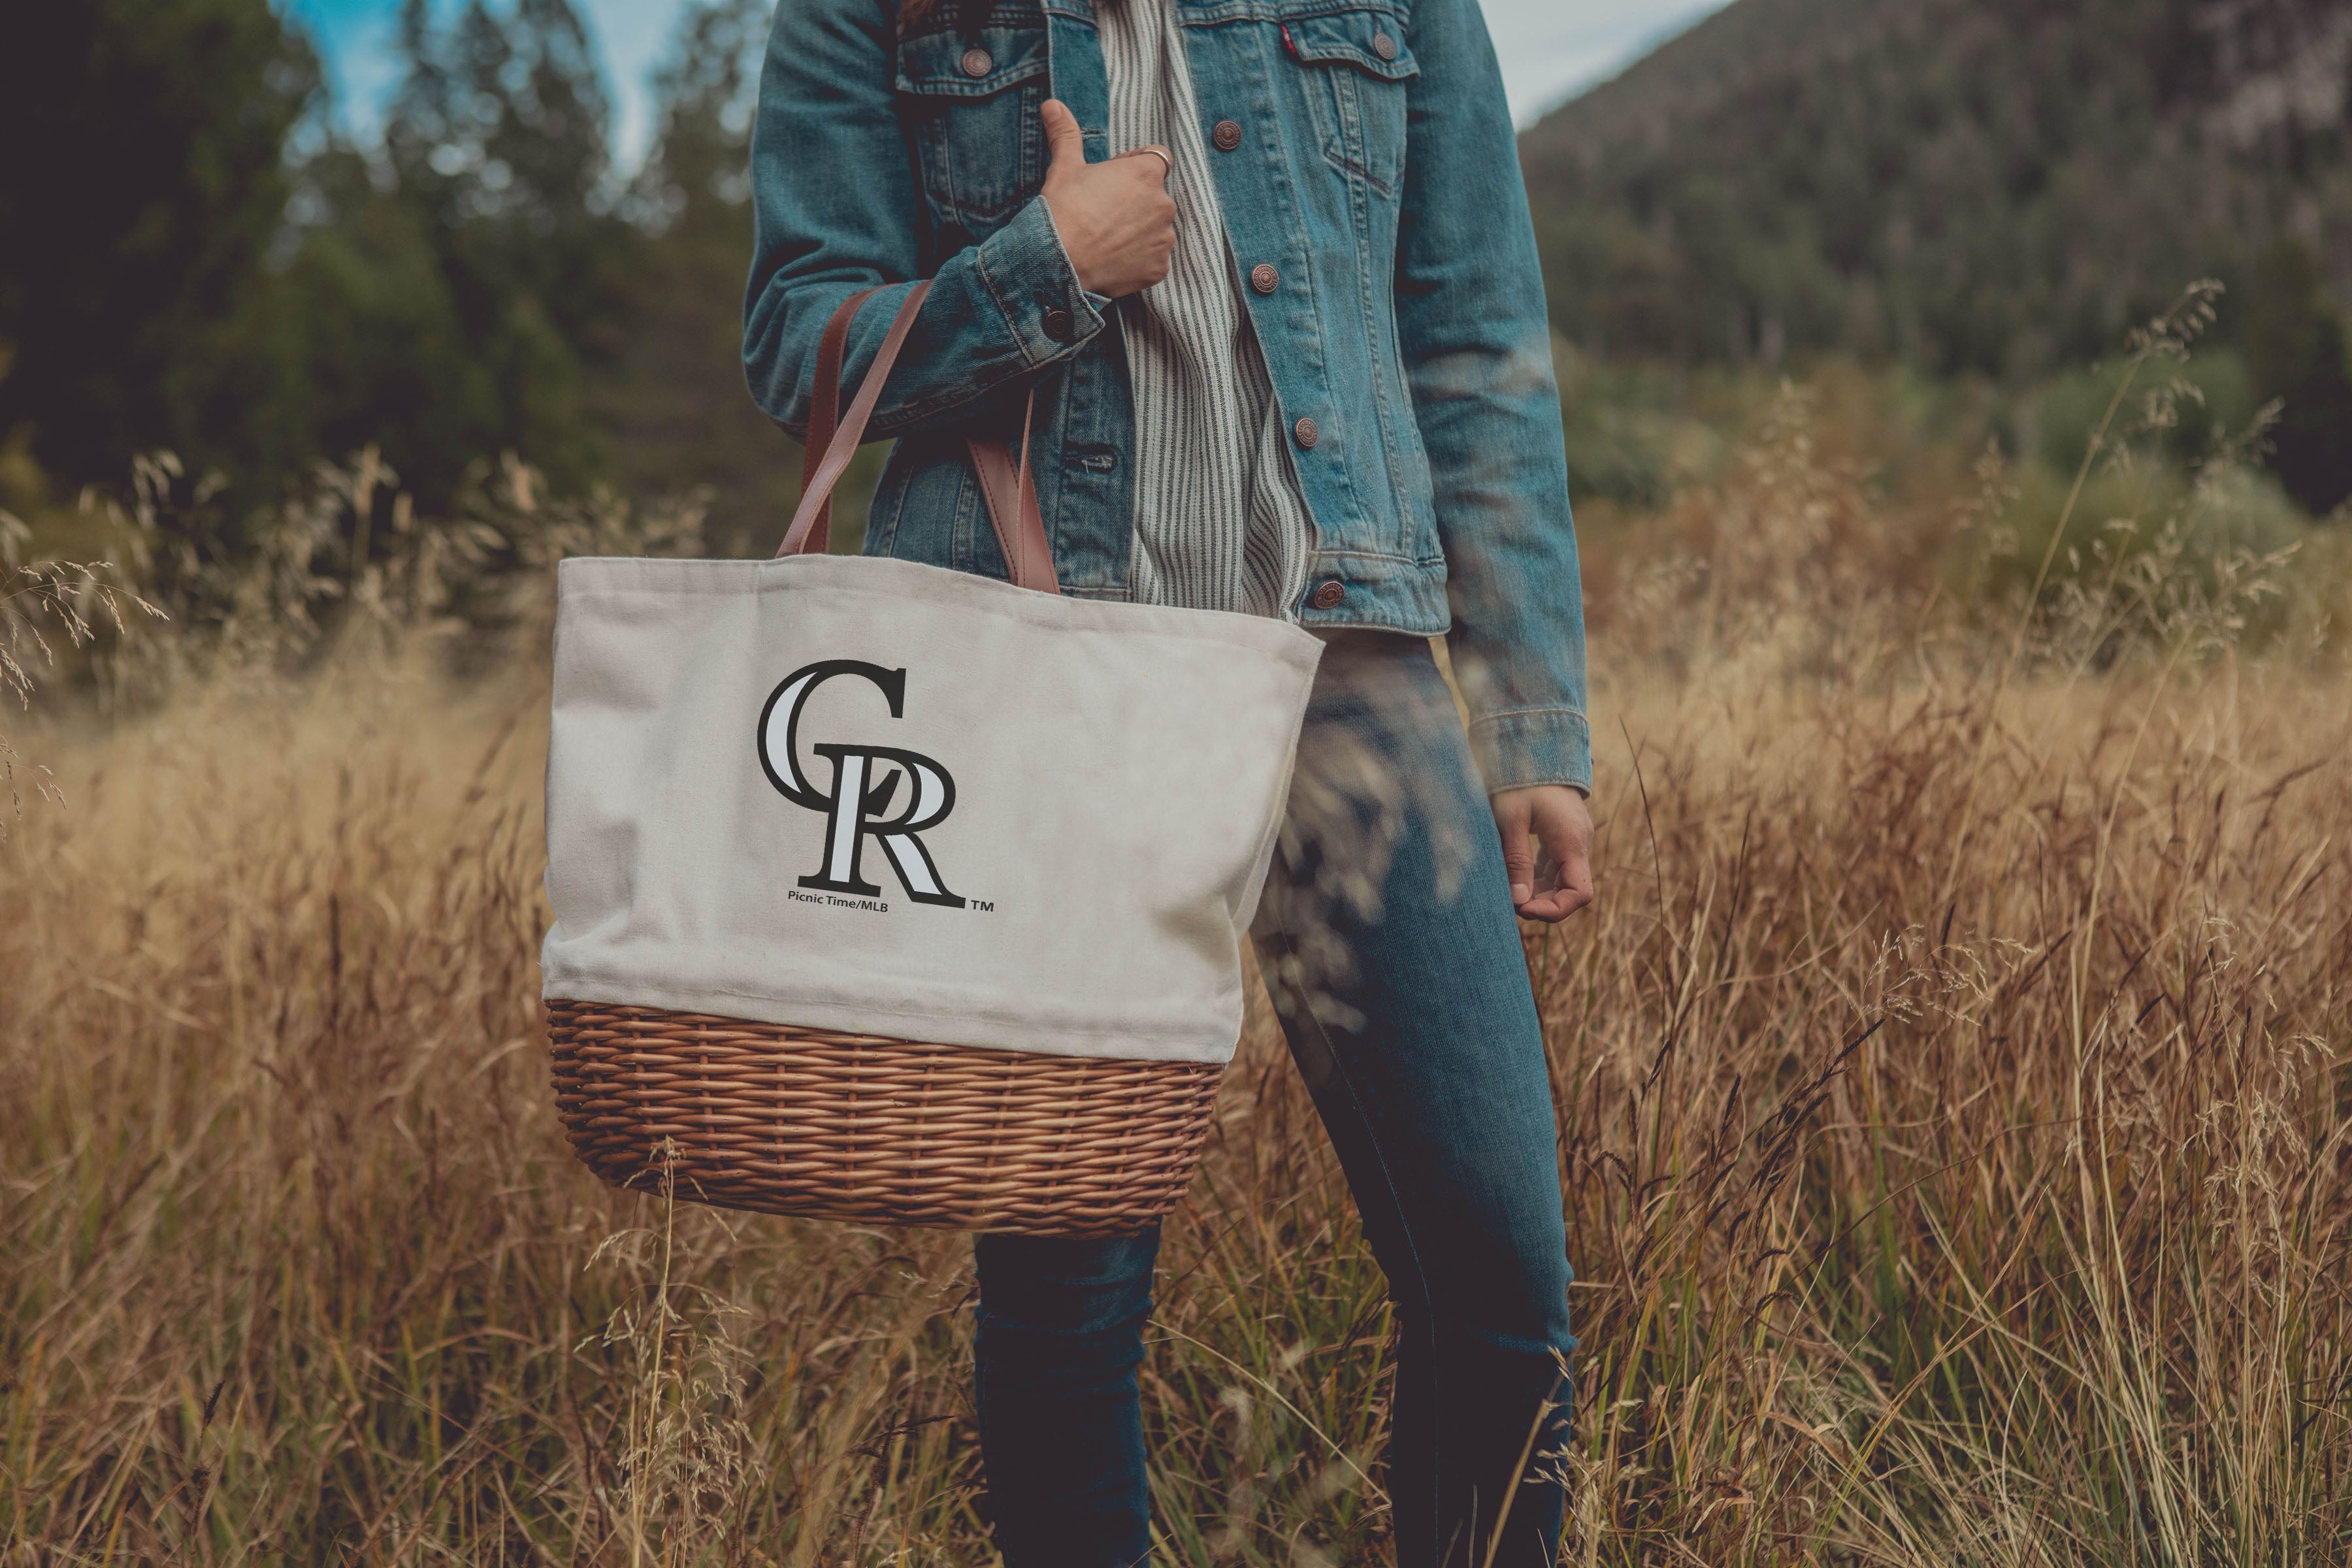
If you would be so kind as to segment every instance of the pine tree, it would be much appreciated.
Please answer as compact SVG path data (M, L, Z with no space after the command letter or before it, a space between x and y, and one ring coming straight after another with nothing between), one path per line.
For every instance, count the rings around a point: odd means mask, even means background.
M2352 356L2343 316L2326 297L2317 258L2300 239L2287 238L2272 245L2258 264L2249 309L2249 363L2258 396L2281 402L2281 414L2271 433L2270 466L2288 492L2315 514L2327 514L2352 499Z
M472 352L470 373L484 419L457 447L438 443L426 456L436 471L407 476L429 495L445 492L457 478L451 465L509 448L519 452L564 483L579 483L601 470L604 454L583 390L588 372L611 361L640 236L616 210L608 154L610 108L583 24L569 0L522 0L507 18L473 0L446 36L434 29L425 0L405 0L399 33L408 68L387 121L384 142L399 200L414 212Z
M261 458L249 408L272 395L267 333L268 252L278 236L290 188L282 149L320 98L320 72L306 41L283 25L268 0L78 0L13 7L0 56L0 444L29 429L32 454L45 471L68 484L121 478L135 452L170 446L194 463L250 470Z
M709 495L711 535L724 549L760 552L777 543L797 495L798 451L751 403L740 369L742 301L752 237L748 167L752 76L769 8L763 0L706 0L684 17L671 57L657 74L657 142L632 193L639 221L654 233L633 283L625 346L611 374L599 380L599 406L613 434L617 473L628 489L648 494L703 489Z

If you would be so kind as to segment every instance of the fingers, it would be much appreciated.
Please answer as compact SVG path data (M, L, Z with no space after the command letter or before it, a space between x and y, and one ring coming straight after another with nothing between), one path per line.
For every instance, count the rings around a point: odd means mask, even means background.
M1059 100L1047 100L1041 108L1041 120L1046 137L1050 164L1056 168L1067 165L1083 166L1086 163L1083 133L1073 113Z
M1167 275L1174 241L1175 205L1168 187L1173 162L1166 147L1146 147L1100 164L1087 163L1084 135L1072 111L1057 99L1040 105L1040 126L1048 142L1050 159L1042 191L1071 268L1083 288L1117 299L1159 283Z
M1591 904L1594 895L1591 855L1591 826L1588 809L1581 796L1563 786L1541 790L1531 804L1532 826L1555 868L1550 887L1519 909L1524 917L1549 922L1561 921Z
M1520 918L1555 924L1590 906L1592 901L1589 873L1580 883L1572 883L1563 867L1560 886L1538 895L1517 909Z
M1511 900L1515 907L1527 904L1534 894L1534 857L1529 839L1530 803L1524 794L1514 792L1495 798L1493 805L1503 852Z
M1549 922L1560 921L1592 903L1593 879L1591 860L1591 820L1583 796L1563 784L1503 791L1491 801L1501 841L1512 903L1522 918ZM1542 865L1538 867L1529 835L1543 847Z

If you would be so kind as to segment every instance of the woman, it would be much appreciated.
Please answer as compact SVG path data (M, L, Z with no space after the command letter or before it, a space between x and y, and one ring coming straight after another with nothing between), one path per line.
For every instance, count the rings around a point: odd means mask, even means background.
M1558 921L1591 900L1581 611L1541 279L1504 93L1475 0L782 0L764 67L753 157L758 229L744 350L753 395L789 431L805 431L821 331L843 298L876 285L936 279L870 427L898 438L866 523L865 550L1002 577L1007 573L964 450L969 434L1008 435L1034 388L1039 500L1066 593L1287 616L1328 639L1256 942L1291 1048L1340 1156L1396 1304L1401 1337L1388 1479L1400 1565L1549 1563L1559 1529L1569 1319L1556 1133L1540 1032L1514 917ZM1150 1533L1137 1374L1158 1232L1122 1241L981 1237L977 1402L996 1539L1010 1567L1129 1568L1149 1557ZM856 321L844 381L861 378L899 294L889 288ZM1426 640L1443 633L1471 714L1466 736Z

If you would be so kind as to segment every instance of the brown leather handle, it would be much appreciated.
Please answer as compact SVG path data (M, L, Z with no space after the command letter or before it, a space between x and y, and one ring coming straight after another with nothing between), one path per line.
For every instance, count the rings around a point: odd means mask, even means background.
M854 457L882 387L930 286L926 280L914 285L908 292L871 366L837 429L831 432L814 468L805 478L799 505L776 557L810 552L818 515L828 515L831 492ZM828 337L837 323L845 341L847 323L866 296L862 294L845 301L828 325ZM812 422L811 439L813 448L818 433Z
M1036 398L1033 386L1024 404L1020 452L1017 460L1005 443L971 438L966 443L1007 565L1009 579L1019 586L1055 595L1060 591L1050 542L1045 534L1028 455Z
M807 442L804 447L801 492L805 496L814 486L814 475L833 440L836 427L841 374L848 330L859 306L880 289L868 289L853 295L833 314L821 339ZM831 498L829 492L823 500L804 549L809 553L826 553L830 547Z
M926 280L910 289L845 415L835 421L841 368L850 322L874 289L853 295L837 307L821 341L800 504L776 557L828 549L832 491L852 459L881 391L930 286ZM971 438L967 443L1011 580L1020 586L1058 595L1057 577L1028 460L1034 400L1034 387L1024 407L1021 449L1017 461L1005 443Z

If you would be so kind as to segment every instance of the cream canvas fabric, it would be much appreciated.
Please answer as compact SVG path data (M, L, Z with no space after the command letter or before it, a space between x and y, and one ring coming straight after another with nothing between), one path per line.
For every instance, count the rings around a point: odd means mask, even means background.
M1119 1058L1224 1062L1234 1051L1243 1014L1239 946L1255 910L1286 799L1298 731L1322 645L1295 626L1241 615L1071 599L906 561L803 554L765 563L577 558L561 565L546 820L552 923L542 950L545 996L665 1008L948 1044Z

